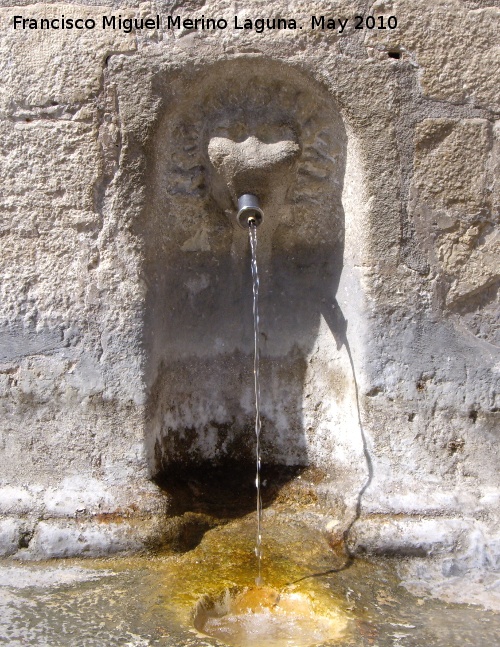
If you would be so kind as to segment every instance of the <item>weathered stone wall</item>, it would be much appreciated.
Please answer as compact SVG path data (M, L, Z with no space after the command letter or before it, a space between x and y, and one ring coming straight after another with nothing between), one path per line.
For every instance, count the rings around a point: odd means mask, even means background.
M261 226L264 429L265 459L278 464L315 465L327 475L317 488L338 533L351 525L352 546L367 551L458 552L478 564L498 565L500 540L496 534L500 497L498 463L499 112L500 8L493 2L387 0L378 2L248 3L239 18L286 16L304 28L262 32L232 29L233 3L192 3L178 10L168 3L26 4L0 9L2 169L0 363L0 535L3 553L30 556L102 552L138 547L154 539L172 500L150 480L173 466L237 460L252 451L251 317L246 240L217 192L206 145L214 122L247 127L251 115L288 114L301 151L290 190L279 195L279 181L265 191L265 223ZM37 19L63 16L96 19L94 30L13 30L13 15ZM101 29L102 15L162 17L160 29L131 31ZM168 14L187 18L224 16L230 23L226 30L167 29ZM398 18L397 29L355 29L355 15ZM311 29L311 15L336 19L336 29ZM266 97L263 113L253 88ZM349 19L341 34L337 19Z

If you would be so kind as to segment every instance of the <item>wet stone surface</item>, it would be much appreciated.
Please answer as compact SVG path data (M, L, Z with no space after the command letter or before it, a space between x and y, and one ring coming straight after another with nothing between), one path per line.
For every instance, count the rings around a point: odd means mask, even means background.
M195 606L203 596L217 596L226 589L253 586L256 567L253 549L255 520L251 515L245 519L208 531L199 545L185 554L148 556L99 560L59 560L33 564L4 561L0 567L0 645L49 647L90 647L94 646L146 647L157 645L172 647L199 647L225 644L196 631L193 623ZM320 615L326 614L337 619L339 632L337 638L311 645L371 647L447 647L453 645L489 646L500 644L500 614L477 606L452 604L429 598L417 598L406 590L397 575L398 564L393 560L366 561L357 559L345 569L345 558L328 550L325 539L290 516L283 514L265 518L263 577L266 583L288 600L294 595L308 601ZM294 646L293 642L272 643L286 647ZM259 646L266 647L266 640L259 639Z

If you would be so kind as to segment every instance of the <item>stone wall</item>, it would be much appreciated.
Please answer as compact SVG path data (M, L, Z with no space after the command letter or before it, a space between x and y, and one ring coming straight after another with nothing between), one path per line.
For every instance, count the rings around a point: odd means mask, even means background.
M247 460L252 453L251 312L247 238L233 220L231 187L219 186L208 150L210 138L221 132L239 145L251 125L268 146L291 137L301 154L263 190L265 219L259 230L262 289L264 461L279 465L314 466L324 475L316 488L331 529L350 530L352 548L374 552L456 552L477 564L498 565L500 540L496 532L500 499L498 457L499 118L500 10L496 3L450 0L285 3L252 1L236 12L240 20L281 16L296 20L297 29L234 30L234 3L191 3L180 9L167 2L84 4L20 4L0 10L0 62L4 82L0 99L2 139L0 354L0 535L3 553L23 558L136 549L161 539L165 519L175 508L175 496L152 481L175 470ZM13 29L15 15L35 20L59 18L95 20L95 29ZM168 28L168 16L228 19L226 30ZM154 29L102 29L103 16L151 18ZM356 29L357 16L373 16L378 27L397 17L395 29ZM335 20L335 29L312 28L312 15Z

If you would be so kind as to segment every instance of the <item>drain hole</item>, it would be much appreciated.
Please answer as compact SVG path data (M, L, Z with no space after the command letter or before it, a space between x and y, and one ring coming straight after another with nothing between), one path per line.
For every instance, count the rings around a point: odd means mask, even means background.
M476 423L478 415L478 412L475 410L471 410L469 413L469 419L473 422L471 423Z
M25 531L20 534L18 544L19 549L28 548L34 533L33 531Z
M389 51L388 53L388 57L394 59L400 59L401 57L401 53L398 51Z

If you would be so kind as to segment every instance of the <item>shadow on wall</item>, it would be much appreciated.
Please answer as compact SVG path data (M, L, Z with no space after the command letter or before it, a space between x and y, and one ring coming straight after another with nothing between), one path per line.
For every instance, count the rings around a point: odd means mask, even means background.
M147 439L152 477L165 484L173 474L192 473L207 464L217 469L239 464L253 486L254 472L253 332L250 257L247 232L236 226L234 202L238 192L254 191L264 207L264 221L258 230L258 257L260 278L262 430L263 465L282 466L281 475L286 481L307 465L322 469L329 479L344 483L351 499L366 465L359 437L357 392L346 334L346 323L335 298L343 267L345 216L341 200L346 162L347 138L343 122L330 96L315 82L269 61L258 74L253 60L221 63L186 83L186 92L175 96L175 106L164 115L149 153L149 199L140 233L147 249L144 273L149 287L145 320L146 374L149 390ZM273 163L273 150L295 150L287 164Z

